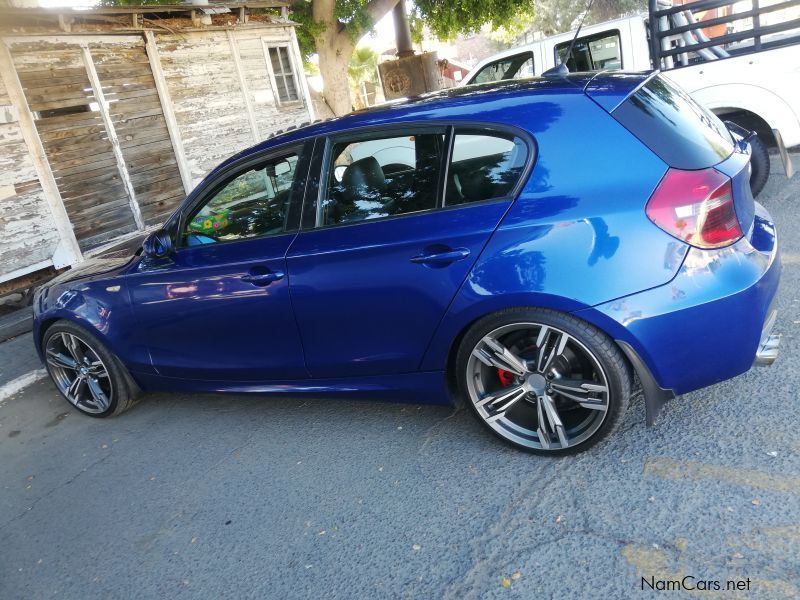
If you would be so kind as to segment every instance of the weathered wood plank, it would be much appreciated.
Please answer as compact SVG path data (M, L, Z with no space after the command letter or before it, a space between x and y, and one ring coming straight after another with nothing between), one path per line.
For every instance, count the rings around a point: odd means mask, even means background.
M89 98L74 98L76 99L71 99L48 102L33 102L29 103L30 109L35 112L39 112L47 110L52 110L62 108L75 108L84 106L88 106L94 101Z
M55 116L50 116L46 118L40 118L36 120L36 128L40 134L51 131L60 130L67 130L76 127L81 127L98 123L102 123L99 112L91 111Z
M152 150L157 147L162 149L165 141L170 143L168 150L171 150L171 142L168 135L166 135L162 132L153 132L143 131L136 135L130 133L120 137L120 144L122 148L126 150L126 155L128 149L136 148L140 146L149 146Z
M102 159L87 165L84 160L73 165L65 167L59 166L57 169L54 164L53 169L56 179L88 172L110 166L116 166L115 158L110 153L103 155Z

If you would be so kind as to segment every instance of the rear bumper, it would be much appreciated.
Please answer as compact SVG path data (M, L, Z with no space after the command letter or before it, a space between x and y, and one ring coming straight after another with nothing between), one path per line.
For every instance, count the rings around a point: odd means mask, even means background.
M772 308L765 322L754 361L752 366L770 366L777 358L779 349L780 335L773 332L777 317L777 310Z
M763 206L757 205L754 223L750 234L730 247L711 251L691 249L675 278L668 284L588 309L577 314L605 329L613 337L629 344L649 370L655 382L660 388L682 394L731 378L749 370L754 363L767 364L778 354L774 330L773 302L779 283L781 269L776 234L771 218Z

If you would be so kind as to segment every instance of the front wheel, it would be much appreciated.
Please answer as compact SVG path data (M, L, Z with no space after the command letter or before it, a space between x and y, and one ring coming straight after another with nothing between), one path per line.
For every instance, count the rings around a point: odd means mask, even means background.
M137 389L119 361L96 336L86 329L68 321L58 321L46 330L43 343L47 371L61 394L67 401L81 412L94 417L105 417L118 414L130 408L135 402Z
M494 433L513 446L539 454L567 454L585 450L613 432L629 404L631 383L626 362L613 341L593 327L569 315L541 309L509 309L486 317L472 326L465 336L457 354L456 364L459 387L478 419Z

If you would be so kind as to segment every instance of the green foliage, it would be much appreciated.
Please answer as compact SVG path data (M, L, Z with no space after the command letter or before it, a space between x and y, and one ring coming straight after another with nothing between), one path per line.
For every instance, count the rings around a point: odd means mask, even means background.
M513 24L508 30L512 39L523 32L533 30L542 32L546 35L551 35L568 31L577 25L577 20L584 14L588 1L577 2L573 0L544 0L537 3L537 11L533 18L526 21ZM638 11L643 11L647 9L647 0L594 0L590 11L583 25L592 25Z
M413 8L415 18L423 21L432 34L442 40L453 39L457 34L476 32L487 24L494 29L521 21L530 21L534 13L533 1L526 0L415 0Z
M352 86L357 87L362 81L377 82L377 67L379 55L369 47L363 46L355 48L348 67L348 76Z

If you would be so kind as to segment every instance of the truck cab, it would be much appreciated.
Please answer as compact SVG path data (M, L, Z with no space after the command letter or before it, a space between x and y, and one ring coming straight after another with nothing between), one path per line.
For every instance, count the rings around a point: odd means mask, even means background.
M753 192L758 194L769 172L768 145L778 149L787 176L794 174L787 148L800 145L800 34L800 7L795 2L760 7L758 2L716 1L712 12L704 0L673 5L672 0L649 0L649 11L581 28L576 39L576 31L563 33L493 55L481 61L462 81L462 85L537 76L562 63L572 72L614 70L636 71L657 69L692 95L695 100L734 127L758 134L750 139L754 157ZM573 38L575 42L570 56L566 56Z

